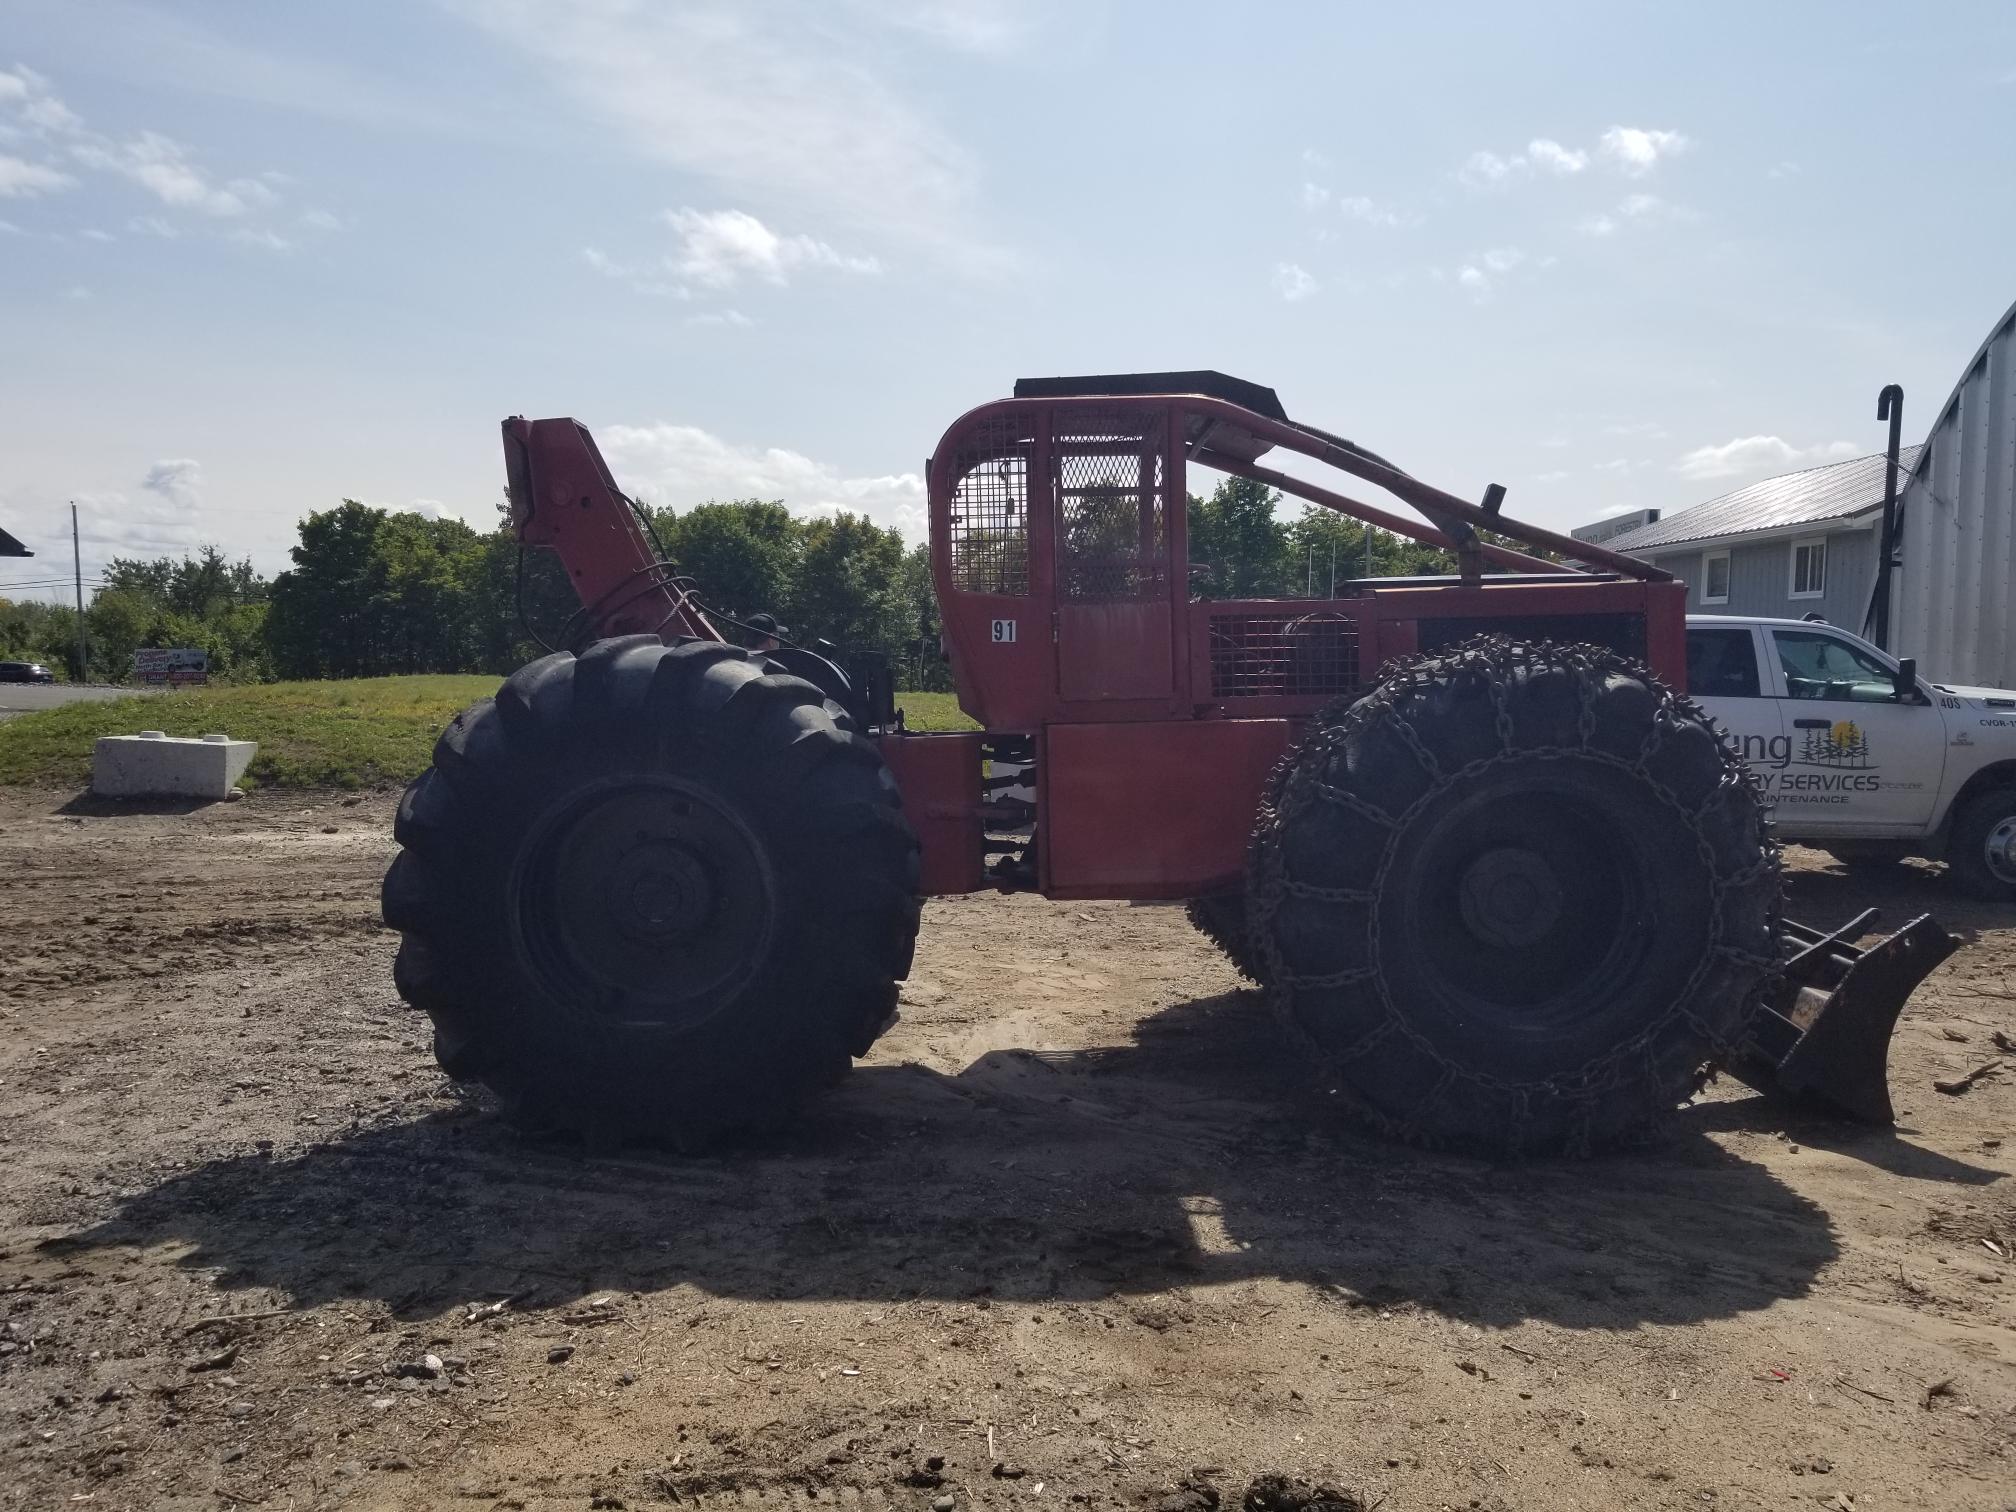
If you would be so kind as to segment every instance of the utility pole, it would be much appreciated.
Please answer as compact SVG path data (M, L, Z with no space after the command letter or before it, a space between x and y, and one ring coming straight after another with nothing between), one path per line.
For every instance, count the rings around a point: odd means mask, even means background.
M1337 538L1333 531L1330 556L1329 598L1335 599L1337 552Z
M1365 577L1370 579L1374 574L1372 526L1365 524L1363 528L1365 558L1364 571Z
M72 501L70 505L73 531L73 562L76 602L76 680L81 683L88 679L87 647L81 579L81 550L76 503Z

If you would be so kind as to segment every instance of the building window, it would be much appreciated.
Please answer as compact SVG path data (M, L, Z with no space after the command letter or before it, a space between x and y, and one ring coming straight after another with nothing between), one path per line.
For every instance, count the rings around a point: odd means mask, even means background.
M1727 605L1729 598L1729 581L1730 557L1727 551L1709 553L1704 557L1700 599L1703 605Z
M1826 542L1824 536L1793 540L1791 544L1789 596L1794 599L1823 598L1825 590Z

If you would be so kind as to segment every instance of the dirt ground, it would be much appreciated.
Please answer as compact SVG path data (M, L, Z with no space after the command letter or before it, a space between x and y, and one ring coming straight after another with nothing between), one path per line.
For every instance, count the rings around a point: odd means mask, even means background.
M21 791L0 794L0 1507L131 1509L776 1506L1236 1508L1264 1472L1331 1486L1341 1508L2002 1508L2016 1506L2016 1056L1957 1096L1931 1086L1998 1057L1994 1032L2016 1033L2016 914L1958 900L1934 868L1846 876L1822 855L1796 851L1795 914L1825 921L1879 903L1892 925L1929 908L1969 941L1907 1013L1891 1060L1902 1125L1879 1133L1788 1113L1723 1082L1650 1150L1587 1161L1501 1166L1399 1150L1343 1126L1239 982L1175 909L982 897L932 903L901 1023L847 1083L790 1132L700 1160L638 1151L607 1158L514 1137L442 1078L390 982L393 941L376 923L393 800L268 795L183 813L117 814ZM1260 1487L1254 1512L1297 1503Z

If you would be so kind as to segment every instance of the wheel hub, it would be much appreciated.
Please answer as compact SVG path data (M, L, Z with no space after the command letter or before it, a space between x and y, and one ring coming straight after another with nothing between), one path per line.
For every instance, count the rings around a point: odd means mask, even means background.
M617 866L605 895L605 904L618 928L638 939L669 939L688 934L705 924L716 895L706 865L698 856L678 845L653 840L643 842Z
M1531 945L1545 937L1560 920L1564 893L1552 867L1538 853L1522 848L1501 848L1485 852L1464 871L1457 896L1463 921L1473 935L1492 945L1511 949Z
M1990 830L1984 841L1984 861L1988 870L2001 881L2016 884L2016 814L2004 819Z
M612 781L578 793L542 821L515 882L524 948L557 1001L619 1022L690 1028L730 1004L766 962L775 927L777 891L764 846L731 804L709 789L675 778Z

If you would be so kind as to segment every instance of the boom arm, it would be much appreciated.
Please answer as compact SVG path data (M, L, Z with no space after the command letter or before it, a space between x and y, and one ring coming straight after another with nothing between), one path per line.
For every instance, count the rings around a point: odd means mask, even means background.
M580 641L633 633L688 636L718 641L723 639L669 563L662 561L630 500L619 489L587 429L571 418L531 420L512 416L502 426L512 524L521 544L551 548L559 557L582 607L571 640Z

